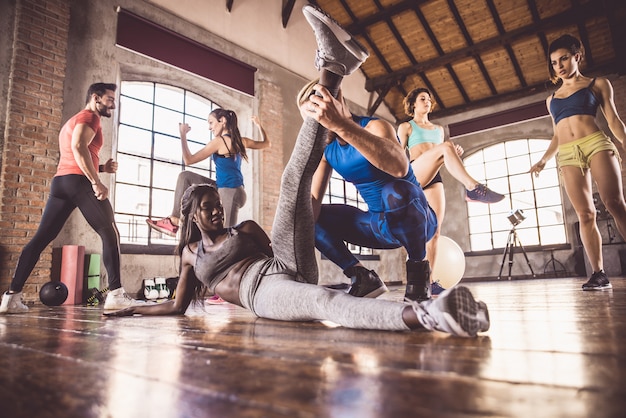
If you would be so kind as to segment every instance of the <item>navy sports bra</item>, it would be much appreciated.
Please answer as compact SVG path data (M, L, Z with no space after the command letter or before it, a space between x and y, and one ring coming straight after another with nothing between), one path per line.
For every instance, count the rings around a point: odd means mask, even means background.
M554 118L555 126L561 120L568 117L576 115L585 115L596 116L598 105L599 107L599 102L593 93L592 88L596 79L595 77L588 86L577 91L565 98L555 98L553 93L551 102L550 103L550 112Z

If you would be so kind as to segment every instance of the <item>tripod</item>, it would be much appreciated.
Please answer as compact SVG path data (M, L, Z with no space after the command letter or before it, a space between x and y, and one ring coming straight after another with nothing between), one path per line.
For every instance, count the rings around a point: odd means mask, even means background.
M502 271L506 260L507 252L508 254L508 280L511 280L511 272L513 264L513 257L515 246L518 245L521 249L524 256L527 264L531 272L533 277L537 277L536 276L533 270L526 252L518 237L514 225L508 235L507 239L507 243L504 252L500 269L498 276L498 279L500 279L502 275Z
M548 260L544 266L544 274L546 273L549 264L552 264L552 267L555 277L558 277L558 272L562 272L566 275L567 275L567 271L564 265L554 257L554 250L550 250L551 252L551 256L550 260ZM560 267L558 271L556 267L557 263Z

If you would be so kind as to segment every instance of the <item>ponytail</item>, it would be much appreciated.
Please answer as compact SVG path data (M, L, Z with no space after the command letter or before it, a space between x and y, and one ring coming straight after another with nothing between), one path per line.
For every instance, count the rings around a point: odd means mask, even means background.
M230 134L231 138L231 145L232 149L231 152L236 155L241 155L248 162L248 157L238 126L238 119L236 113L231 110L226 110L219 108L212 111L211 113L218 121L223 117L226 121L226 128Z

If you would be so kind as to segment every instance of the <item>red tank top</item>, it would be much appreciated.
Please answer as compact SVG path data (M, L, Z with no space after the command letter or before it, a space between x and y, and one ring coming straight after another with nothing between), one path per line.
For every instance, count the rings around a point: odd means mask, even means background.
M99 166L99 152L103 144L103 137L101 128L99 115L89 110L83 110L67 121L60 131L59 137L60 159L55 176L61 176L71 174L85 175L79 167L75 159L71 148L71 144L73 132L76 126L80 124L86 124L96 133L88 147L94 166L97 170Z

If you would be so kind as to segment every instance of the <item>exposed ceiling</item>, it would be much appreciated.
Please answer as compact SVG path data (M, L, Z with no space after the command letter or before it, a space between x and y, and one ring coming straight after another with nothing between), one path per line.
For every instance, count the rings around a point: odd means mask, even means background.
M371 56L360 68L366 78L366 90L374 94L369 111L371 115L384 103L399 122L407 119L401 100L412 89L420 86L429 88L437 103L433 117L446 116L484 106L497 104L549 89L547 61L547 49L550 42L562 34L569 33L581 39L586 49L586 62L582 72L587 75L626 73L626 51L616 54L626 40L626 1L622 0L318 0L310 1L323 9L368 47ZM284 28L288 23L295 0L283 0L282 19ZM233 0L227 0L227 7L232 5Z

